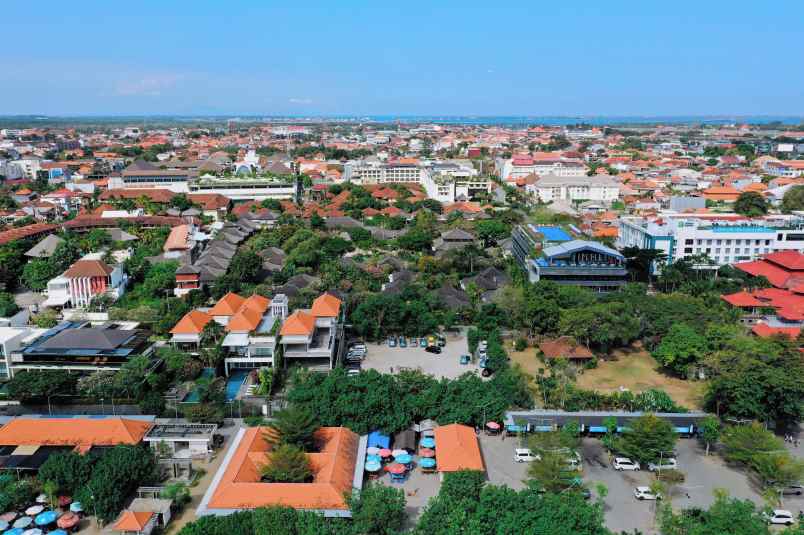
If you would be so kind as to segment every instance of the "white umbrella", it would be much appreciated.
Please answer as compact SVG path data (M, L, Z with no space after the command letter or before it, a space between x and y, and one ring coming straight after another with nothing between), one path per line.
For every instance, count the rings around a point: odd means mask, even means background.
M367 448L367 454L372 455L376 455L379 453L380 449L380 448L372 446Z
M34 529L29 529L25 531L24 531L22 535L43 535L43 531L41 529L37 528L32 528Z
M37 515L42 512L45 508L44 506L40 505L35 505L26 509L25 514L30 516L35 515Z
M37 496L35 500L37 504L45 504L48 500L48 498L46 494L41 494Z
M398 457L401 455L405 455L409 453L406 450L402 449L394 449L392 453L393 457Z

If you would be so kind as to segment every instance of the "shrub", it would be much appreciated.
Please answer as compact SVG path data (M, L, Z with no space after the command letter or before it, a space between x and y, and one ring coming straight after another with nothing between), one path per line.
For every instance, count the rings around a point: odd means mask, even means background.
M306 454L299 448L290 444L281 444L274 449L271 453L268 462L261 468L262 480L267 482L296 483L303 483L311 481L313 477L312 468Z

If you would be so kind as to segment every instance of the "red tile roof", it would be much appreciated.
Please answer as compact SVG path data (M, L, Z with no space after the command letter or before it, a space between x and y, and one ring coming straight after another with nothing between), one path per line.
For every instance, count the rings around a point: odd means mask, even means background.
M341 305L341 300L329 293L324 293L313 301L311 312L315 317L338 317Z
M172 334L200 334L212 318L209 314L196 310L192 310L186 314L181 319L173 328L170 332Z
M450 424L434 428L434 432L437 451L437 464L439 472L452 472L462 470L475 470L484 471L484 465L477 437L473 428L460 424Z
M152 424L146 421L119 417L113 418L40 418L16 417L0 429L0 445L17 446L23 445L80 446L84 447L101 446L112 446L122 444L134 445L140 443Z
M244 298L237 294L232 292L229 292L220 299L207 313L211 316L233 316L238 310L245 300Z
M280 333L282 336L295 335L306 336L312 334L315 329L315 316L302 310L298 310L286 318L283 324Z

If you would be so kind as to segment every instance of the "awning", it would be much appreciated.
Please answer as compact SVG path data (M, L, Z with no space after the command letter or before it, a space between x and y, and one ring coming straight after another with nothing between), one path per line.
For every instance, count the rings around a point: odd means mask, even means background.
M10 455L33 455L39 449L40 445L21 445L16 448Z
M54 295L49 297L43 302L41 306L45 307L60 306L64 306L70 299L70 295Z
M222 345L226 347L245 347L249 345L249 337L248 333L229 333L223 340Z

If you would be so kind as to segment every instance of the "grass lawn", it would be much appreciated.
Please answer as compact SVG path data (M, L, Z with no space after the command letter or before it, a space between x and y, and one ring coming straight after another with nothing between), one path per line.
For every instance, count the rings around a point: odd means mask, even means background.
M596 369L584 370L582 374L578 376L577 383L581 388L606 392L612 392L624 387L636 393L653 388L661 389L668 393L675 402L690 409L697 409L701 406L706 384L704 381L687 381L667 376L660 371L659 365L648 352L639 348L614 351L611 360L600 360Z
M538 377L538 372L539 368L546 368L543 362L536 357L536 349L531 346L520 352L516 351L508 347L508 354L514 364L522 371L526 374L531 377L530 384L534 400L537 406L542 406L541 400L537 388L537 384L533 378Z

